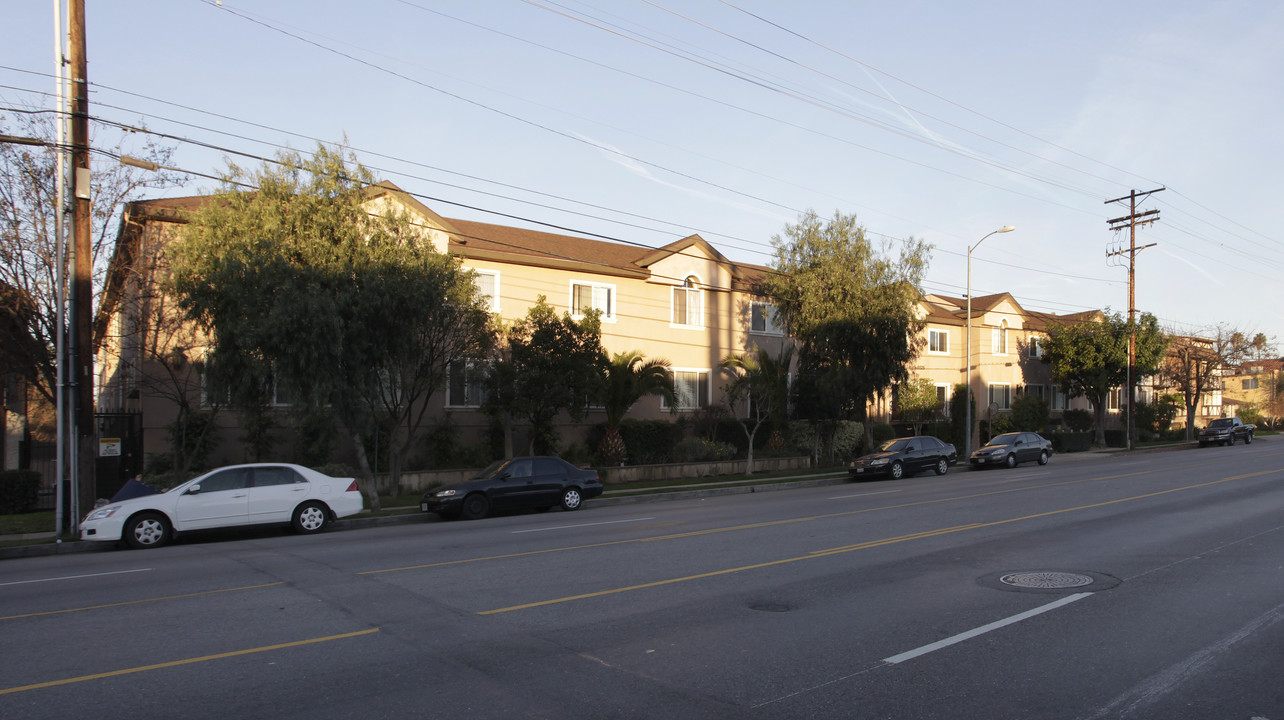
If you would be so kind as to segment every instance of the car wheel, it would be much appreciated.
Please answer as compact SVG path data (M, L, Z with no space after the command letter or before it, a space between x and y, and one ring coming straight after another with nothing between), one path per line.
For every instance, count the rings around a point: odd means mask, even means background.
M562 509L566 511L573 511L580 508L583 500L581 492L578 488L573 487L567 489L562 493L561 502Z
M901 479L904 475L904 469L901 462L897 461L892 464L890 468L890 475L892 479Z
M1015 454L1013 453L1006 456L1005 463L1006 467L1011 468L1015 468L1018 464L1018 462Z
M291 527L298 534L311 534L321 531L327 523L328 515L326 506L316 501L307 501L298 506L292 516Z
M938 476L947 474L948 470L948 463L946 458L938 458L935 468L935 472Z
M1227 439L1226 444L1230 446L1231 446L1235 445L1236 439L1234 435L1232 433Z
M1253 434L1251 433L1245 436L1245 445L1250 444L1253 440Z
M128 546L135 549L161 547L170 540L171 530L168 520L162 514L151 512L145 512L135 516L126 523L123 533L123 538Z
M1044 465L1048 464L1050 457L1049 452L1045 450L1041 452L1041 453L1038 459L1038 465Z
M461 517L466 520L473 520L485 517L489 511L490 504L487 498L483 495L479 493L475 493L466 497L462 505L461 512Z

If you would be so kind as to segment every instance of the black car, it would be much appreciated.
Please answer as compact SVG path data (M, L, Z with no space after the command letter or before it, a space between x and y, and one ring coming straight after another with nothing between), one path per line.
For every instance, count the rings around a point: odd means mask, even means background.
M972 453L969 463L974 467L999 466L1014 467L1021 462L1036 461L1041 465L1047 465L1053 451L1051 441L1034 432L1012 432L996 436L985 445Z
M859 457L849 464L849 477L853 479L875 476L884 476L896 479L930 469L938 475L945 475L949 466L957 461L957 452L954 446L931 436L914 436L887 441L876 452Z
M487 516L492 510L520 508L532 508L543 511L559 505L565 511L579 510L584 500L601 496L603 489L597 471L580 469L557 457L547 456L533 456L496 461L468 481L450 487L428 490L421 500L421 511L434 513L445 519L457 518L476 519Z

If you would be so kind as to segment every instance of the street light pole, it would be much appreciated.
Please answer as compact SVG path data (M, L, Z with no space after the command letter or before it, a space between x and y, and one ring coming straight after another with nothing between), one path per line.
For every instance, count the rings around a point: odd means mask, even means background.
M970 279L971 275L971 258L973 250L992 235L999 233L1006 233L1015 230L1014 226L1008 225L987 234L976 243L968 248L967 259L967 276L966 287L967 299L966 322L966 350L967 356L966 395L965 458L970 461L973 431L972 421L972 300Z

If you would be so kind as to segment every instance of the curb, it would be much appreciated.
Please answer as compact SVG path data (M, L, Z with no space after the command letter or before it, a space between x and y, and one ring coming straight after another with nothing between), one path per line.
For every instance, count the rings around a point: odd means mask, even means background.
M757 485L744 485L724 487L708 487L695 490L658 491L618 497L598 497L591 501L594 507L604 507L777 491L844 484L850 481L845 474L840 477L832 477ZM15 547L0 548L0 560L13 558L36 557L74 553L103 551L115 548L115 543L74 540ZM366 518L346 518L333 523L330 531L343 531L379 527L431 522L436 519L416 511L405 514ZM1074 462L1151 453L1197 449L1197 443L1129 451L1125 450L1094 451L1054 455L1053 459L1069 460ZM983 472L961 464L951 468L950 473L965 472Z

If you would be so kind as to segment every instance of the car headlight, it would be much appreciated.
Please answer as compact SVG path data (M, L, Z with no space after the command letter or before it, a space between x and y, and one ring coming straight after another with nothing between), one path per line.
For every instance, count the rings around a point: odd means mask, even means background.
M885 465L890 461L886 458L873 459L869 464L872 466L880 466Z
M457 491L452 489L447 490L443 490L436 493L435 497L441 498L446 497L450 497L456 495Z
M107 506L97 509L88 514L83 521L92 521L105 519L111 516L120 509L120 506Z

